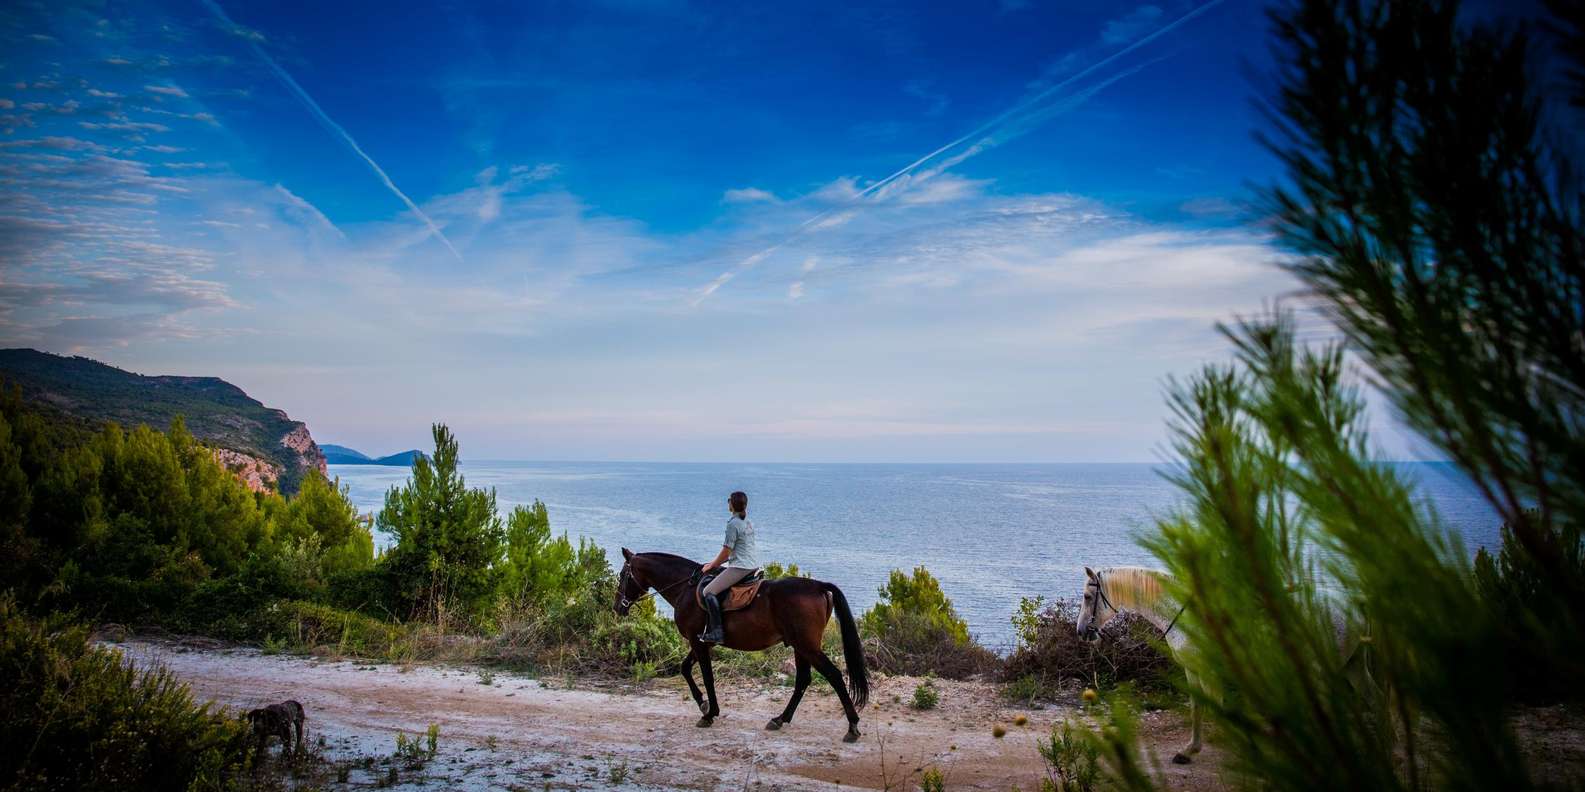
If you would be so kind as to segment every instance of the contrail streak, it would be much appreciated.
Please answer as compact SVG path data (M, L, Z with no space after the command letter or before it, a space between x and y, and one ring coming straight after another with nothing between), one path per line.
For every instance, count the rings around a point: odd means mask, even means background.
M253 51L273 72L282 83L298 98L322 126L340 138L374 173L389 191L394 195L417 217L425 224L432 235L444 245L459 262L463 261L462 256L433 220L416 205L406 194L402 192L382 168L364 151L347 131L333 120L303 88L252 38L244 37ZM203 0L208 9L232 31L240 28L214 0Z
M1008 123L1037 107L1060 91L1174 30L1226 0L1209 0L1174 20L1074 74L1042 90L967 133L941 146L890 175L864 188L841 205L827 209L804 221L784 239L773 246L749 256L733 268L724 272L702 290L692 305L697 307L737 274L755 265L772 253L818 227L818 223L837 211L844 210L891 184L910 175L939 156L977 137L981 138L967 149L928 172L927 177L932 176L1004 141L996 139L995 132ZM1073 109L1106 87L1162 59L1158 58L1119 73L1055 106L1033 113L1028 120L1038 123Z
M974 137L982 135L1001 125L1011 118L1040 103L1066 87L1159 38L1225 1L1221 0L1209 0L1168 24L1148 34L1116 52L1057 83L1049 86L1028 99L1010 108L974 130L937 149L903 168L866 188L854 197L861 198L910 173L928 161Z

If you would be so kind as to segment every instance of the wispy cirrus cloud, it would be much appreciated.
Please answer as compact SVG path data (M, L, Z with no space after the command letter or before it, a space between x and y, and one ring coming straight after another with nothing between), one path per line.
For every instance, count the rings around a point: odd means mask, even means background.
M744 258L702 287L692 302L697 307L738 276L807 234L847 222L868 201L883 200L906 192L981 153L1017 137L1062 114L1072 111L1106 88L1161 60L1154 60L1126 68L1085 87L1077 87L1085 79L1221 4L1224 0L1207 0L1174 20L1143 35L1137 35L1160 14L1159 8L1145 5L1130 15L1128 23L1113 21L1103 30L1102 41L1115 45L1114 38L1125 31L1138 36L1127 45L1051 85L1047 85L971 131L939 147L893 173L856 191L847 203L806 219L789 232L785 239Z

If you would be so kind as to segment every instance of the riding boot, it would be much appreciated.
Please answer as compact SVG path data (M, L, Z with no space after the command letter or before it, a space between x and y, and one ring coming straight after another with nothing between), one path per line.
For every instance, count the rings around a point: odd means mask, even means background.
M724 633L721 608L717 595L704 593L701 598L705 609L707 620L706 630L697 637L701 643L712 644L718 644L724 641Z

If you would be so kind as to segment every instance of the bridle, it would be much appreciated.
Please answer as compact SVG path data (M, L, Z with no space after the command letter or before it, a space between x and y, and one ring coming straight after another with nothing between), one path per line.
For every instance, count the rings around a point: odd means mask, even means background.
M625 593L625 582L630 580L639 585L636 577L631 573L629 564L625 564L619 576L618 589L618 606L626 611L639 602L674 588L693 579L693 574L664 587L651 589L646 586L647 592L634 599L629 599Z
M1115 614L1121 611L1110 602L1100 577L1101 573L1097 572L1092 577L1086 581L1086 592L1093 586L1099 604L1103 604ZM1091 618L1086 628L1085 639L1091 639L1100 632L1096 625L1099 615L1098 611L1091 614Z

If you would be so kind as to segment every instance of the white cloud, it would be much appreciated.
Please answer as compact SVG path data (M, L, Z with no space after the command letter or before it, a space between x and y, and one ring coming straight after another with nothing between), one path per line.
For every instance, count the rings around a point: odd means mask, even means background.
M178 86L174 85L145 85L144 90L150 93L175 98L188 98L187 92Z
M749 187L729 189L723 193L722 201L726 203L757 203L761 202L772 203L780 202L774 193L758 188Z

